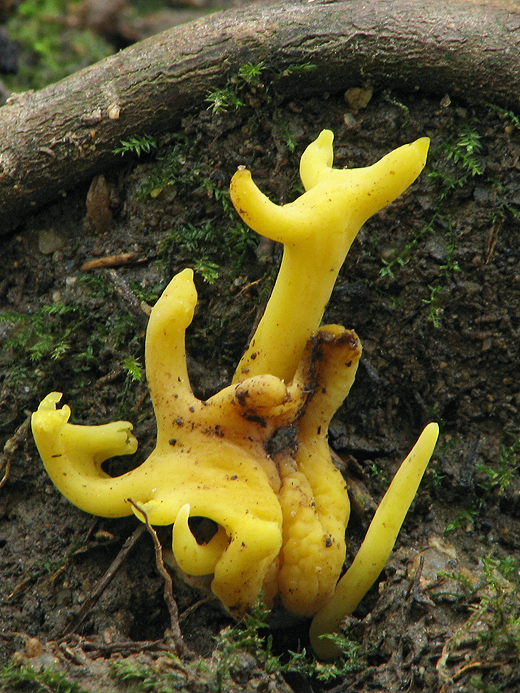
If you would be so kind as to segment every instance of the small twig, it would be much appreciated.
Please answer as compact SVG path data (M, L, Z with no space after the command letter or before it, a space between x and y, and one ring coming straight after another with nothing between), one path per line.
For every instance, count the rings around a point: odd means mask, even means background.
M136 317L138 321L143 327L147 326L150 307L145 302L141 302L135 294L122 276L112 269L105 270L104 275L124 302L128 310Z
M494 252L498 238L500 232L502 227L502 221L497 224L493 224L489 230L488 239L485 256L485 265L489 264Z
M67 643L71 646L78 647L84 653L89 655L93 658L110 656L112 654L121 652L123 653L148 651L167 652L177 654L176 648L169 646L161 639L150 641L120 641L100 644L94 640L90 640L76 634L72 634L60 640L59 648L64 651L61 645Z
M423 589L421 585L421 577L423 572L425 559L424 554L421 554L419 560L419 564L410 585L406 595L406 601L407 615L410 617L414 604L422 605L424 607L430 607L435 608L435 603Z
M15 432L12 437L7 440L3 449L3 453L0 457L0 488L5 484L9 476L12 460L14 455L22 443L26 440L30 425L31 417L30 412L26 412L27 416L23 423L18 428Z
M241 296L244 293L250 290L251 288L260 283L264 280L264 276L259 279L251 282L249 282L241 288L237 294L237 296Z
M30 575L30 576L23 578L21 582L16 585L12 592L8 594L5 598L6 602L14 598L15 597L30 584L35 580L34 576Z
M83 622L90 611L97 602L104 591L113 579L130 551L140 538L144 532L144 526L140 524L129 538L125 542L119 553L99 582L97 586L89 596L79 611L75 619L70 626L65 629L59 638L62 638L78 629Z
M179 618L179 623L183 623L189 616L201 606L214 600L214 598L210 596L202 598L183 611Z
M122 253L114 255L101 257L85 262L80 269L82 271L91 271L95 269L114 267L118 267L124 265L132 263L133 264L145 262L149 258L140 256L135 253Z
M152 538L154 546L157 570L164 580L164 598L169 611L172 637L178 654L181 655L186 654L187 650L181 631L179 623L179 616L177 604L173 595L173 586L171 577L164 564L162 548L156 532L149 522L146 512L136 504L133 500L129 498L130 503L143 518L147 529Z

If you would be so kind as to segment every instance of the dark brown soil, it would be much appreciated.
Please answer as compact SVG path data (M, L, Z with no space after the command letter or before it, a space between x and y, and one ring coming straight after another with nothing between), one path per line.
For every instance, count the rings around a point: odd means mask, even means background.
M290 103L268 88L241 94L246 105L226 113L194 112L186 115L181 133L173 133L156 155L123 158L121 168L105 171L110 193L94 204L102 220L107 201L113 218L102 232L95 211L86 214L84 187L26 221L12 237L3 239L0 261L0 430L10 468L0 494L0 651L3 665L18 650L17 664L51 665L87 691L153 690L224 691L516 691L520 685L519 654L518 560L520 545L520 387L518 382L520 321L520 122L490 105L396 93L376 92L366 108L353 113L340 93ZM259 186L276 201L288 201L298 194L298 160L305 147L325 127L335 132L335 166L365 166L397 146L427 134L433 140L426 170L408 192L365 225L347 258L324 319L356 329L365 347L356 385L331 426L330 442L365 495L366 508L353 516L348 532L350 562L373 512L370 496L377 502L424 424L435 419L442 428L437 450L386 569L345 630L359 644L364 666L326 683L299 673L272 673L258 652L227 655L222 641L215 651L215 636L232 623L217 604L173 576L183 635L195 658L181 663L170 656L169 617L149 535L143 535L79 627L77 614L138 524L136 519L109 520L86 515L62 498L48 478L26 427L16 433L48 391L62 391L77 423L97 424L122 418L132 420L140 445L136 464L154 447L154 420L145 381L133 380L123 366L126 358L142 363L146 317L138 302L152 303L174 273L187 265L219 270L212 285L198 272L199 306L187 340L195 394L206 398L228 381L274 278L280 249L260 248L254 236L237 235L226 192L235 167L247 164ZM307 648L307 624L272 630L275 654ZM113 269L80 270L86 260L132 252L133 262ZM109 674L115 660L158 679L146 689L143 677L117 681ZM158 167L166 168L171 184L159 183ZM145 187L163 189L156 197L138 194Z

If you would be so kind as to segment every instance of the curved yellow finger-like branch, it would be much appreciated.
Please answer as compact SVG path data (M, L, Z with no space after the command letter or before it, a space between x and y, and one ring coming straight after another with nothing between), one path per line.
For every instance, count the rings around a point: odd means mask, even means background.
M126 483L127 489L121 492L121 481L110 477L102 470L101 465L105 460L117 455L129 455L136 451L138 443L132 432L132 424L125 421L114 422L98 426L81 426L68 423L71 412L67 404L58 410L56 406L62 398L62 393L53 392L46 396L32 416L31 423L34 438L49 476L61 492L73 503L84 510L108 517L118 517L130 515L132 511L126 499L135 487Z
M327 660L333 659L342 653L334 643L321 636L336 631L345 616L351 614L376 580L386 563L395 543L399 531L415 495L438 438L439 429L437 423L430 423L424 430L413 448L398 470L376 512L361 546L352 564L339 582L331 599L314 617L310 630L311 644L318 657Z
M301 157L300 162L300 178L306 192L318 184L322 173L327 171L332 168L333 158L333 144L334 136L331 130L323 130L315 141L308 145Z
M416 178L424 167L429 144L429 138L423 138L392 151L375 164L365 168L339 170L331 168L333 134L324 130L316 141L310 145L302 157L300 169L306 192L293 202L282 206L272 203L254 184L249 171L241 169L234 174L230 187L231 199L242 219L256 232L284 244L284 255L276 283L264 314L246 351L235 372L235 380L262 373L270 373L289 383L293 377L307 341L318 327L338 274L347 253L362 224L370 217L401 194Z
M214 573L216 565L229 544L229 539L223 527L219 526L213 537L205 544L198 543L189 526L188 521L190 514L190 505L186 504L179 510L173 527L172 548L175 557L181 569L188 574L196 576L208 575Z
M147 379L154 408L173 419L188 407L194 405L197 401L191 390L187 369L185 347L185 331L192 321L197 299L197 294L193 280L193 270L185 269L176 275L167 286L152 310L147 329L145 350Z

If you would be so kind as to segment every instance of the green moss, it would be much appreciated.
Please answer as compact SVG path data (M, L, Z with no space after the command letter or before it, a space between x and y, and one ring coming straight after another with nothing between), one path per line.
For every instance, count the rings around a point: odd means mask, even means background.
M282 70L277 70L265 67L265 62L261 61L257 64L247 63L240 66L236 74L231 76L223 86L209 92L206 98L208 109L214 113L224 113L247 105L261 93L271 102L277 83L285 78L301 75L312 71L317 68L313 63L292 64Z
M468 495L467 507L456 514L454 518L449 521L444 532L445 536L460 530L471 531L476 520L484 515L488 506L499 501L500 497L509 486L520 466L520 436L517 431L511 435L512 439L511 444L503 447L500 451L497 462L491 465L477 462L476 468L479 473L475 481L475 493Z
M19 665L12 663L7 666L0 668L0 691L3 693L11 693L14 691L22 691L25 693L88 693L86 690L74 682L70 681L63 673L58 673L49 668L38 671L28 664Z
M115 51L103 38L89 30L75 27L70 20L71 12L80 2L67 0L27 0L20 4L14 16L8 21L6 28L11 39L18 41L20 48L19 70L17 74L5 77L4 81L8 89L17 92L33 89L38 89L55 82L111 54Z
M460 611L466 610L469 615L466 621L456 629L445 645L442 657L437 665L441 675L446 674L452 662L460 662L459 651L464 655L464 668L471 672L473 662L483 674L472 679L479 684L478 690L494 690L493 682L494 672L498 672L499 682L504 680L499 668L504 667L509 671L517 671L520 663L520 582L518 561L513 557L490 554L482 558L482 571L477 579L469 579L467 574L462 572L441 574L458 585L455 593L438 593L435 597L436 601L455 600ZM471 650L466 648L471 642Z
M459 132L446 140L432 152L433 163L432 170L428 173L429 177L437 183L439 200L442 201L451 196L453 192L464 187L475 177L482 176L484 169L482 150L481 135L478 130L479 125L475 120L471 120L460 128Z
M171 667L156 670L151 667L140 665L132 660L123 660L112 665L112 674L115 680L124 684L125 691L139 693L172 693L179 691L187 690L184 686L188 677L188 673L178 658L173 655L168 655Z
M513 435L513 441L510 445L503 448L500 452L496 467L491 467L481 463L476 466L484 475L480 485L482 492L487 496L496 492L499 496L507 489L520 466L520 435Z
M0 356L0 385L5 390L19 393L28 392L33 399L26 406L34 407L40 397L52 390L67 392L67 400L79 417L87 403L81 394L83 387L91 388L94 382L108 373L119 371L123 377L130 370L124 366L127 359L139 360L143 353L142 325L137 324L136 318L122 307L118 311L118 303L110 286L102 277L86 275L80 278L72 296L65 301L57 301L28 312L0 311L0 325L4 326L4 339ZM133 398L126 385L113 394L124 411ZM39 386L35 392L35 381ZM79 401L74 402L78 393Z
M268 620L269 612L260 600L250 613L236 626L224 629L216 639L217 645L214 655L217 660L216 679L217 683L216 692L224 691L231 672L241 652L246 652L253 655L259 667L269 674L276 672L284 674L298 674L304 678L327 682L343 679L348 675L362 669L367 665L360 653L361 645L343 635L332 636L343 652L343 656L333 663L321 663L304 649L299 652L289 651L281 655L275 654L273 634L269 634Z
M124 155L128 153L132 153L139 157L144 154L149 154L158 147L157 139L150 135L145 134L141 135L132 136L127 140L121 140L120 146L113 150L113 153Z

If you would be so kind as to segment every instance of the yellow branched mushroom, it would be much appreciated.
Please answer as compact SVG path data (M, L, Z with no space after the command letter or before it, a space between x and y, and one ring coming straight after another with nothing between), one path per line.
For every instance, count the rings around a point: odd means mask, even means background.
M301 156L300 176L306 192L293 202L280 206L271 202L255 185L248 170L240 169L233 176L230 187L231 199L240 216L253 230L284 245L284 254L277 280L265 312L235 373L235 380L267 371L289 382L293 376L307 340L319 325L342 264L360 228L367 219L396 198L415 180L424 167L430 140L425 137L396 149L368 168L332 169L333 149L333 133L325 129Z
M399 148L368 168L345 170L332 169L332 133L324 130L302 155L300 173L306 192L294 202L281 207L270 202L255 186L248 171L240 168L231 181L231 197L240 215L255 230L284 244L284 255L278 279L264 315L235 374L234 382L206 401L197 400L191 389L186 365L185 331L191 322L197 299L191 270L184 270L174 277L152 310L146 336L146 370L157 423L157 445L143 465L114 479L103 471L101 464L113 455L133 454L138 446L129 421L96 426L70 425L70 407L57 408L61 393L49 393L32 417L34 437L47 470L56 486L70 501L89 513L110 517L144 513L151 524L173 526L172 550L181 569L192 575L212 575L212 590L237 618L253 605L261 590L269 606L277 598L289 611L302 616L316 616L310 633L317 653L327 658L337 654L333 646L319 637L337 628L342 616L352 611L384 566L434 447L438 428L430 423L391 484L354 563L338 584L345 556L345 533L350 511L345 481L331 460L326 434L331 419L351 388L362 349L356 333L337 325L318 327L339 270L351 244L364 221L404 191L423 169L428 147L427 137ZM215 533L203 539L194 533L190 518L207 518L214 523ZM278 444L281 431L288 434L284 444Z

